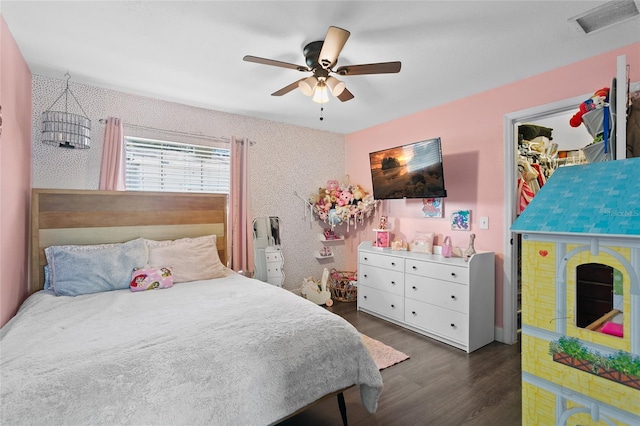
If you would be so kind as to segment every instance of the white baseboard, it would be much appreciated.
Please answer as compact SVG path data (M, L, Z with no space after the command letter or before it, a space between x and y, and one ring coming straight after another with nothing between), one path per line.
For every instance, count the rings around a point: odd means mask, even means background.
M503 328L501 327L495 327L494 330L494 337L495 341L502 342L500 343L505 343L504 336Z

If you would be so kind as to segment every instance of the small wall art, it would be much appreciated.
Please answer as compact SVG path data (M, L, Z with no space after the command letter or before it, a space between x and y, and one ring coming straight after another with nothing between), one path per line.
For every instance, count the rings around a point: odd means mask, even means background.
M435 218L443 218L443 198L423 198L423 206L422 211L424 217Z
M472 228L470 227L471 222L470 218L471 212L470 210L459 210L453 212L451 216L451 229L459 231L468 231Z

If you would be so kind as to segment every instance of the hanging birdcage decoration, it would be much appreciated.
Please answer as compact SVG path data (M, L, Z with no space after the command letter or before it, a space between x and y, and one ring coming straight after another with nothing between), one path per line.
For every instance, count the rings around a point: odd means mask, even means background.
M64 90L47 110L42 113L42 142L51 145L67 148L76 148L83 149L90 148L91 136L91 122L75 96L69 87L70 74L66 73L66 86ZM69 96L75 102L81 114L77 114L69 111ZM64 111L53 109L64 97Z

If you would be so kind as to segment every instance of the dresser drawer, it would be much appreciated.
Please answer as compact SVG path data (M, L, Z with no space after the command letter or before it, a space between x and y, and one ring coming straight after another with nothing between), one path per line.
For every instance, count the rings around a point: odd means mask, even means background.
M267 278L267 282L270 284L275 285L282 288L284 280L284 276L282 275L278 275L280 276L271 276Z
M461 284L413 275L408 274L406 278L405 287L405 297L413 299L442 307L466 314L468 313L468 286Z
M468 316L462 313L438 307L422 302L411 299L405 299L405 323L409 324L416 327L442 336L446 338L465 345L468 343Z
M282 262L283 260L283 256L281 252L275 252L265 251L265 256L266 262Z
M399 271L404 272L404 259L401 257L392 256L387 254L380 254L368 252L359 252L359 265L369 265L377 267L386 269Z
M443 280L465 284L468 284L469 280L469 269L464 266L460 266L445 264L440 264L432 262L428 262L412 259L406 259L406 270L407 274L411 274Z
M402 296L404 293L404 275L402 271L397 271L360 264L358 272L358 284L397 294Z
M359 284L357 297L358 309L363 308L387 317L402 321L404 317L404 298L400 295L395 294L364 286Z
M272 263L267 263L267 277L281 277L283 273L282 272L282 262L274 262Z

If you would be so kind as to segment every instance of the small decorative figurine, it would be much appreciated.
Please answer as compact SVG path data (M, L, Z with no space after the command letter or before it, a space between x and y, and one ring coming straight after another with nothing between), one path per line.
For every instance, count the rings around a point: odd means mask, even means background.
M323 257L332 256L333 254L331 250L328 246L323 246L321 250L320 251L320 255Z
M387 216L381 216L379 225L378 229L383 230L387 229Z
M391 249L394 251L407 251L408 246L406 241L397 239L391 242Z
M464 255L464 260L467 262L471 256L473 256L476 252L474 246L475 235L473 232L470 236L469 247L465 250Z

